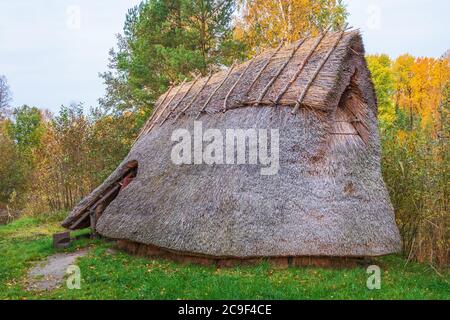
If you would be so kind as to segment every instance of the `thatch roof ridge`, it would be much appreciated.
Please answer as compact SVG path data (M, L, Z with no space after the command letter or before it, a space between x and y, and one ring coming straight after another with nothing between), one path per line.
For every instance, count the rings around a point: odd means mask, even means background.
M330 52L330 56L325 62L324 66L318 70L318 75L302 100L302 105L321 110L326 110L335 90L336 80L342 60L349 51L351 46L357 46L360 54L364 54L359 29L350 31L329 33L313 38L307 38L288 44L266 50L252 59L241 64L218 72L207 77L203 77L177 86L164 94L157 100L156 106L164 105L161 112L164 119L172 112L175 119L187 113L192 113L198 114L206 104L203 111L209 113L217 113L222 111L226 108L218 108L218 101L227 102L226 110L258 104L263 105L280 105L295 106L299 94L314 74L325 56ZM155 124L152 124L154 119L150 119L143 131L148 134L149 127L153 128ZM299 76L295 77L296 71L304 64ZM175 105L177 110L171 110ZM336 48L332 50L335 44Z

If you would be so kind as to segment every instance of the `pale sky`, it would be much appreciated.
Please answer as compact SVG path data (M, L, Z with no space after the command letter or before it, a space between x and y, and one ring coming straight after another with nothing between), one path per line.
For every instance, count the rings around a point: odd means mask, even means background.
M104 86L97 73L107 70L108 50L116 44L115 34L121 33L127 9L141 2L137 0L0 0L0 73L7 77L13 96L12 106L26 104L57 111L61 105L79 101L84 102L86 107L97 105L97 101L104 93ZM348 5L350 25L362 31L367 53L386 53L393 57L406 52L418 56L427 56L440 57L450 46L450 24L448 16L450 9L450 0L344 0Z

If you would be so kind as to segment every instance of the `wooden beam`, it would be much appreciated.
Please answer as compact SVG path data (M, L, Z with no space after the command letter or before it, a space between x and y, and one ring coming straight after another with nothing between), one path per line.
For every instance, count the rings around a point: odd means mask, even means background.
M70 230L71 228L72 230L78 227L84 220L90 216L90 210L87 211L78 219L70 226Z

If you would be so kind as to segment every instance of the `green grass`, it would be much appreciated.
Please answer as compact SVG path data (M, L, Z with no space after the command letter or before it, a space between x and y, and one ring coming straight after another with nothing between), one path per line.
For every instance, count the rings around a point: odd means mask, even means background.
M70 248L58 251L51 247L51 235L55 232L62 230L58 225L59 217L42 219L27 217L16 221L7 226L0 226L0 299L446 299L450 298L449 270L441 270L439 275L429 266L424 264L410 263L405 266L405 260L399 256L391 256L377 259L376 263L382 268L381 290L369 290L366 286L367 275L365 268L344 269L338 270L314 268L290 268L285 270L272 268L266 263L251 267L240 267L228 269L220 269L191 265L186 266L163 260L153 260L135 257L122 252L112 254L109 249L114 244L99 240L82 239L75 242ZM27 279L26 274L33 264L57 252L72 251L88 246L92 247L89 255L78 260L82 278L80 290L69 290L65 286L50 292L29 292L25 290Z

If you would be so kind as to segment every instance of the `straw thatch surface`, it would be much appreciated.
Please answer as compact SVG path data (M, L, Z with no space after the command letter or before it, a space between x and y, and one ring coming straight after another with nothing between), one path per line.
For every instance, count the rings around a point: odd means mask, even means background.
M173 89L159 99L155 113L148 123L127 157L112 175L77 206L63 224L66 228L78 228L87 210L125 174L128 162L138 160L139 167L136 179L112 201L101 216L97 224L97 231L105 237L128 240L178 252L218 257L345 256L374 256L397 252L401 246L392 208L380 171L380 143L377 130L377 109L374 91L364 57L362 41L358 32L346 32L340 40L340 34L327 35L306 63L298 78L290 82L317 39L307 39L289 59L298 42L284 47L273 56L273 49L242 65ZM258 165L174 165L170 158L172 143L170 139L174 129L186 128L192 133L194 120L202 109L201 119L204 129L213 128L221 130L232 128L272 128L280 130L280 169L278 175L262 176ZM297 114L292 114L293 107L322 60L339 38L339 43L304 96ZM285 87L285 94L273 105ZM253 104L267 90L261 102ZM224 111L224 100L229 97Z

